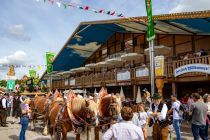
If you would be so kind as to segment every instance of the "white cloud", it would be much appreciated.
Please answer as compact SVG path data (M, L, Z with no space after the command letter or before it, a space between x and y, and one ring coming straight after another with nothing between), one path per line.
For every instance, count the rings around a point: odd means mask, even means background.
M80 0L71 0L71 3L80 4L82 4L82 1Z
M14 37L21 40L25 41L29 41L32 39L25 33L25 29L23 24L19 24L11 26L8 28L8 30L9 34Z
M100 44L97 44L97 42L90 42L92 43L88 43L83 46L84 45L81 46L77 44L73 45L66 46L69 48L73 49L74 51L74 53L78 54L82 57L89 57L94 51L100 47Z
M186 12L193 11L197 11L210 10L210 1L208 0L180 0L178 4L169 12L171 13Z
M18 65L23 64L27 61L27 56L25 52L23 51L17 51L13 54L8 56L6 56L2 58L0 58L0 65L9 65L14 64Z

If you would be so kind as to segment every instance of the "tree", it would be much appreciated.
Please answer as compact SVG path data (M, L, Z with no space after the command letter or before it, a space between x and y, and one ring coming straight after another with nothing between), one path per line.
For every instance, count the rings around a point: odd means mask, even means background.
M6 87L7 81L5 80L1 80L0 82L0 86L5 87Z

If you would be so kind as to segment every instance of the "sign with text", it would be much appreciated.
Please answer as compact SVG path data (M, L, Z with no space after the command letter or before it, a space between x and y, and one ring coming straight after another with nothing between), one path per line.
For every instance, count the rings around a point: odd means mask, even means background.
M202 64L187 64L189 65L185 65L180 67L176 69L175 68L174 75L176 77L183 74L193 72L200 72L210 74L210 65Z
M156 56L155 59L155 75L158 76L164 76L164 56Z
M131 78L131 76L130 71L121 71L117 72L117 81L121 81L130 80Z
M71 86L75 86L76 84L76 83L75 79L70 79L70 84Z
M15 80L7 80L7 84L6 89L8 90L12 90L13 91L15 87Z
M149 76L149 70L146 66L145 68L142 68L136 69L136 77L142 77Z

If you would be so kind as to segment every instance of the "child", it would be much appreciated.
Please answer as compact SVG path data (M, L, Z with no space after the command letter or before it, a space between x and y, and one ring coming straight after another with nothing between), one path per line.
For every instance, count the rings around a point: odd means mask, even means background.
M139 107L138 105L139 116L140 124L144 134L144 139L147 140L147 131L148 117L146 112L145 111L145 107L144 103L140 103Z
M26 131L28 127L29 119L31 116L31 111L29 107L30 101L29 97L28 99L27 97L23 102L22 106L21 104L22 108L21 109L22 115L20 123L22 127L21 128L20 137L19 135L19 140L24 140L26 139L25 136Z
M30 102L30 99L28 98L27 97L24 101L24 110L26 111L29 118L30 120L31 118L31 111L29 106Z

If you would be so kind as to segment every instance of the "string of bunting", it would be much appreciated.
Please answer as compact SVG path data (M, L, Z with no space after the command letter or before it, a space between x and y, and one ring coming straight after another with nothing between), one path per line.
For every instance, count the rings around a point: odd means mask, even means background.
M46 67L46 65L12 65L16 68L38 68L36 69L40 70L43 68L41 67ZM0 67L10 67L11 65L6 64L4 65L0 65Z
M116 13L115 11L100 9L96 9L89 6L88 5L84 6L72 3L67 3L60 0L35 0L38 2L42 1L51 3L52 4L57 4L57 5L59 8L62 7L65 9L69 8L67 7L74 8L75 8L86 11L91 11L95 13L102 14L106 14L111 16L115 16L123 18L125 16L121 13Z
M82 6L77 4L71 3L66 3L61 0L35 0L38 2L42 1L51 3L52 4L58 4L56 5L60 8L62 5L66 10L69 7L75 8L86 11L91 11L95 13L102 14L106 14L111 16L115 16L125 19L130 20L128 21L142 22L146 24L148 24L146 20L138 18L130 17L128 17L124 15L121 12L120 14L115 12L116 11L109 11L102 9L100 9L98 10L89 6Z

